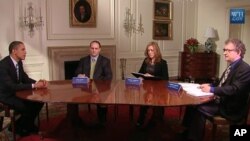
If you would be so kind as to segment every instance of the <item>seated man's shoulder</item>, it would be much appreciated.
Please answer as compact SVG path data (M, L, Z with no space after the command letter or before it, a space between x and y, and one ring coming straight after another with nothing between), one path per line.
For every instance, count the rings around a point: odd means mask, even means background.
M111 60L107 57L100 55L99 57L103 60L109 60L107 61Z
M241 63L241 68L246 71L250 71L250 65L247 63L243 61L242 65Z
M88 55L86 56L85 56L79 59L82 60L86 60L90 58L90 56Z

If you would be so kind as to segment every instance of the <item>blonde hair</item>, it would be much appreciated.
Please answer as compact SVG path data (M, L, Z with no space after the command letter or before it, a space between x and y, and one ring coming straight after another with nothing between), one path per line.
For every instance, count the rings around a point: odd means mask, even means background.
M158 62L160 62L162 58L162 57L159 46L158 47L158 43L154 42L149 42L147 45L147 46L144 53L146 57L146 61L145 59L146 63L149 63L151 60L148 55L148 49L151 45L153 47L155 55L155 63Z

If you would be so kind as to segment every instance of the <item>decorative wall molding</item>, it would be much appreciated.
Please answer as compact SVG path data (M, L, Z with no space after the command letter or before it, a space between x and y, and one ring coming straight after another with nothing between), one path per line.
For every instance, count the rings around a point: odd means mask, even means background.
M75 28L70 27L69 19L69 4L67 3L64 4L63 10L60 9L63 7L59 7L57 1L61 3L65 1L57 0L47 0L47 36L49 40L55 40L59 39L62 40L66 40L73 39L71 40L90 39L114 39L115 26L114 19L115 15L114 8L114 0L98 0L97 5L97 24L96 28L85 28L73 27ZM59 18L62 14L64 18ZM65 5L68 6L68 7L65 7Z
M45 63L41 62L39 63L30 63L28 64L24 63L24 67L25 71L29 76L29 77L33 79L38 80L45 77L43 71L43 70Z

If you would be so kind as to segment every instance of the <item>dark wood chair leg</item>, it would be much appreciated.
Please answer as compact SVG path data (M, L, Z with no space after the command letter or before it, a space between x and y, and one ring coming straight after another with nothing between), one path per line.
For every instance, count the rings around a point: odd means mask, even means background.
M46 118L48 123L49 119L49 113L48 104L47 102L45 106L47 107L45 107L46 109Z
M130 120L133 121L134 113L134 107L133 106L129 106L129 110Z
M92 105L88 104L88 112L91 112L91 106Z
M214 124L212 126L212 141L215 141L215 138L217 130L217 126L218 125Z
M118 105L114 105L114 120L116 121L117 120L118 112Z
M179 119L183 118L182 117L182 114L183 108L181 105L179 108Z
M11 119L11 124L13 136L13 140L16 141L16 137L15 128L15 116L12 116Z

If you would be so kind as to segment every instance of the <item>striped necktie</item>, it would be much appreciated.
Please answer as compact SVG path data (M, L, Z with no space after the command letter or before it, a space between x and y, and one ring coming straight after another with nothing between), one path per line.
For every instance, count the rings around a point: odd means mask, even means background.
M17 62L16 67L17 79L19 82L19 66Z
M231 66L229 65L227 69L226 69L224 74L219 84L220 87L224 82L225 82L227 78L229 73L230 73Z

